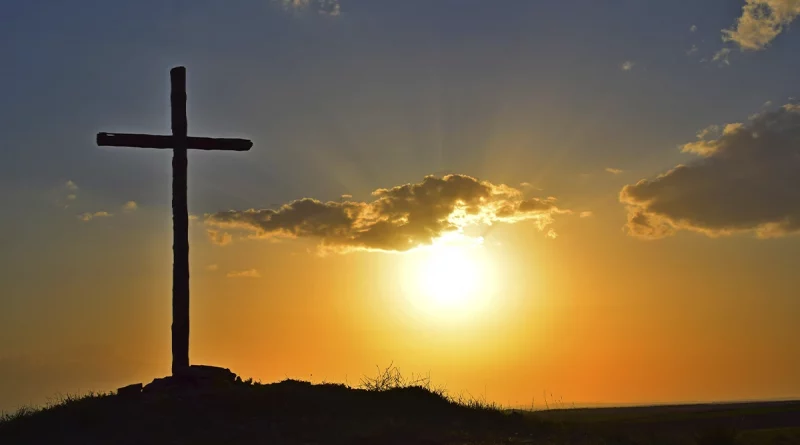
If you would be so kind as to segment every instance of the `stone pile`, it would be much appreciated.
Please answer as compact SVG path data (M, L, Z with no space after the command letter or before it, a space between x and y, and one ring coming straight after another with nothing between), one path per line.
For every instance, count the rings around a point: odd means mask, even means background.
M125 386L118 389L117 396L130 397L145 394L169 393L186 391L229 388L242 383L241 378L227 368L202 365L192 365L182 374L155 379L150 383L146 385L139 383Z

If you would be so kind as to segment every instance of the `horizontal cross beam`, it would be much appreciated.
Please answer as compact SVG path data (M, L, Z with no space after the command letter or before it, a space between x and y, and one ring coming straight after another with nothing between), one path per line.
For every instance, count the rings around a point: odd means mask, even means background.
M184 148L184 146L179 146L179 138L175 136L118 133L97 133L97 145L102 146L127 147L148 148L165 149ZM252 141L244 139L227 138L185 137L185 148L191 149L208 150L249 151L253 144Z

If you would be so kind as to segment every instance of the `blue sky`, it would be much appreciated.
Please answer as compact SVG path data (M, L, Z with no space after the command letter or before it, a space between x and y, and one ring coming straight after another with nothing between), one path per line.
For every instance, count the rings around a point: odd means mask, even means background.
M341 4L341 15L333 17L308 10L285 11L274 2L140 2L136 4L29 2L7 6L2 33L4 120L2 176L10 187L44 189L76 177L105 197L127 200L135 188L138 201L166 202L162 186L142 186L138 180L142 175L164 183L165 155L99 150L91 142L96 130L162 132L168 131L167 69L180 63L189 67L190 127L192 134L251 136L257 144L249 158L205 153L191 158L196 187L227 188L226 193L249 193L231 181L256 181L270 190L239 198L254 206L310 195L364 192L316 170L325 156L357 169L366 190L442 170L463 171L482 176L483 143L500 131L522 133L530 142L515 152L494 155L522 157L517 167L502 165L511 175L503 181L525 180L552 162L560 167L557 175L586 173L600 165L651 172L667 166L676 154L672 147L692 139L696 131L710 124L741 120L770 99L779 105L795 93L797 40L790 31L779 37L767 51L734 55L731 67L701 61L723 47L719 30L732 26L742 7L734 1L620 2L447 2L352 1ZM205 193L204 209L215 210L226 197ZM619 70L625 60L634 62L632 71ZM693 44L700 49L695 55L686 54Z

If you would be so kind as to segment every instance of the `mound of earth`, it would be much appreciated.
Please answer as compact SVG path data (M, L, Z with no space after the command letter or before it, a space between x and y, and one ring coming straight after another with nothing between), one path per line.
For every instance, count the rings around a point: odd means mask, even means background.
M270 384L255 384L212 371L199 378L193 377L158 379L146 386L130 385L113 394L85 397L32 413L17 416L0 423L0 443L20 445L31 444L215 444L418 444L526 442L534 435L542 432L536 423L520 415L481 407L471 407L456 403L437 393L418 386L372 391L335 384L312 385L308 382L291 380Z

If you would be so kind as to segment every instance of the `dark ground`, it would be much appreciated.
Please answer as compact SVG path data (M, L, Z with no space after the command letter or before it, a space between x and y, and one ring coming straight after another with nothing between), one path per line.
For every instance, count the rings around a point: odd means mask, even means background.
M689 444L706 445L753 444L800 444L800 402L789 402L653 407L558 410L528 412L499 410L474 401L458 402L424 386L376 387L358 389L332 384L312 385L306 382L288 381L266 385L247 383L191 390L166 390L123 396L112 394L70 399L40 411L24 411L0 420L0 445L48 444L380 444L493 444L516 443L545 444Z

